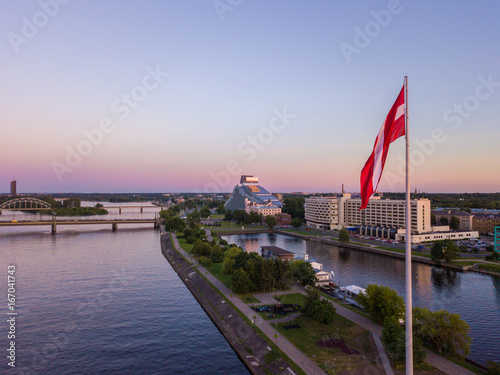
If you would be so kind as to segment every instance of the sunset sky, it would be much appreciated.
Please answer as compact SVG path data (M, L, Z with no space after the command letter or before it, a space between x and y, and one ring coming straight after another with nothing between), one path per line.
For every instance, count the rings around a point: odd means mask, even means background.
M3 1L0 9L0 121L3 130L0 140L0 192L8 192L10 179L17 179L19 192L157 192L230 191L242 174L254 174L271 191L339 192L343 182L349 192L359 192L359 174L373 147L374 140L407 75L409 79L409 105L412 172L411 188L427 192L500 192L500 3L496 1L312 1L296 0L124 1L68 0ZM404 191L404 139L392 144L379 191Z

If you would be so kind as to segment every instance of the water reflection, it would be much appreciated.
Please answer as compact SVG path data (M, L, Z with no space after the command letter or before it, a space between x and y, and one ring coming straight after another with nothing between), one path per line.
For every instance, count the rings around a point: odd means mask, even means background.
M349 249L340 249L339 253L338 251L339 259L344 262L348 262L350 259L351 253Z
M460 280L456 271L444 268L440 268L432 267L431 270L431 279L434 285L438 289L443 289L443 287L448 289L452 289L457 286L457 284Z
M414 305L436 310L444 309L459 314L470 325L472 341L470 359L485 364L489 359L500 361L500 330L491 330L491 322L500 321L500 278L471 272L464 273L414 262L412 262L412 275L413 301ZM253 234L254 235L226 236L229 242L234 242L246 250L259 248L259 246L272 244L301 255L305 252L319 261L327 272L334 271L336 279L334 281L343 286L354 284L363 287L372 284L384 285L396 290L400 296L405 297L405 260L376 254L308 241L281 235Z

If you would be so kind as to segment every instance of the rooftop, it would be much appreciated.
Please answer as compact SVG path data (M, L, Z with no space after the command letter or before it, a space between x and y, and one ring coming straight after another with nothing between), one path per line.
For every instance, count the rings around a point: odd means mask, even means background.
M294 253L276 246L261 246L261 249L264 250L268 251L274 253L272 254L281 255L294 254Z

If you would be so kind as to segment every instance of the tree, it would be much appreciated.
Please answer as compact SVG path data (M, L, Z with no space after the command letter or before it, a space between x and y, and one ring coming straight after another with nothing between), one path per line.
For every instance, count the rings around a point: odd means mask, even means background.
M250 290L258 291L262 290L262 266L264 258L256 253L251 253L244 267L245 270L250 280L251 285Z
M382 325L386 317L395 316L398 320L404 316L405 306L403 298L398 295L396 291L388 287L372 284L374 285L368 285L366 289L366 294L362 293L358 295L357 300L374 321Z
M269 216L271 215L267 216L266 217L265 222L266 220L266 225L271 229L272 229L276 226L277 222L276 218L273 216Z
M224 220L230 221L233 220L232 211L230 210L226 210L224 214L225 214Z
M298 229L299 228L302 226L302 219L298 218L300 217L294 217L296 218L292 219L291 224L293 227Z
M238 224L242 225L248 223L249 223L249 214L244 210L234 210L232 213L232 219L236 221Z
M292 276L290 264L288 261L283 261L277 258L273 260L273 275L275 283L275 288L280 289L284 289L288 287L292 280Z
M471 339L468 334L469 332L469 325L459 317L460 315L450 313L444 310L440 310L433 312L425 308L418 307L413 309L415 320L418 324L417 333L422 339L435 345L439 353L446 353L453 356L466 357L470 352L470 347Z
M235 260L236 256L242 251L241 249L235 246L231 246L224 254L224 259L222 263L222 272L226 274L231 274L234 272Z
M301 219L304 219L305 210L304 207L305 199L302 197L288 197L290 198L285 198L283 201L283 212L286 213L290 214L293 218L297 217Z
M444 226L447 225L448 225L448 221L447 217L443 216L441 216L439 220L440 224Z
M250 280L247 274L244 269L240 268L236 270L235 270L231 277L232 285L232 289L234 292L239 294L246 293L250 290Z
M345 243L350 241L349 233L345 227L342 227L342 228L339 233L339 239L340 241Z
M216 244L212 246L211 253L210 252L211 259L213 263L220 263L223 261L224 255L221 246L217 244Z
M396 366L404 366L406 359L406 336L401 322L395 316L389 316L384 321L382 335L381 339L389 355ZM414 364L417 365L423 364L427 353L424 351L422 341L414 333L413 338L413 354Z
M225 207L223 202L221 202L217 204L216 209L217 214L225 214Z
M431 253L431 259L435 261L439 261L443 259L447 262L450 262L458 257L459 250L456 244L451 240L447 239L445 240L436 241L432 244L430 255Z
M206 218L210 216L211 214L210 208L207 206L203 206L200 211L200 217L202 218Z
M200 221L200 216L198 211L196 210L193 211L186 215L186 218L188 223L190 227L194 229L196 226Z
M324 326L330 324L334 321L336 310L335 308L328 300L320 298L319 293L316 289L308 289L306 299L303 311L305 315L318 322L321 326L321 330L324 331Z
M488 360L488 368L487 375L500 375L500 362L495 362L490 360L489 362Z
M459 229L460 221L458 217L454 216L452 216L449 222L450 229L454 230L458 230Z
M435 214L431 212L431 225L434 226L437 224L436 216Z
M315 272L310 263L300 259L292 261L290 265L293 278L297 280L302 286L310 285L314 285L315 281Z

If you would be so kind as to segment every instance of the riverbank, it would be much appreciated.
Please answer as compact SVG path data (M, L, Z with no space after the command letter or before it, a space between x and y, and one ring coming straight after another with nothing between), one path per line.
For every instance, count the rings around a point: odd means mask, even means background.
M296 233L291 231L279 230L275 230L274 233L275 233L298 238L309 241L315 241L324 244L332 245L362 251L369 252L400 259L406 259L406 254L390 250L380 248L375 245L370 245L358 244L351 242L343 242L327 237L316 235L308 235ZM494 271L482 269L475 265L483 263L484 262L479 262L462 266L457 264L453 264L433 261L432 259L422 256L412 254L412 261L439 267L461 271L469 271L482 273L500 277L500 273ZM242 233L233 233L236 234L244 234Z
M191 263L174 248L170 236L162 226L161 231L161 241L162 253L179 276L223 335L242 361L252 373L258 375L270 373L281 373L280 368L289 369L288 374L296 374L291 368L292 364L283 359L275 350L270 348L270 344L260 336L250 324L243 319L227 299L217 291L209 281L202 274L195 264Z

